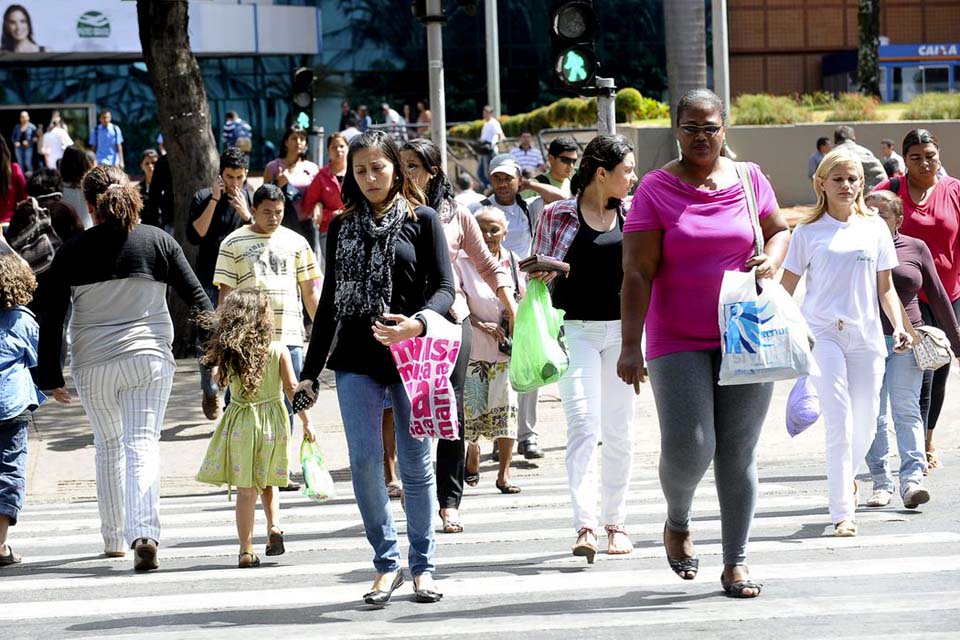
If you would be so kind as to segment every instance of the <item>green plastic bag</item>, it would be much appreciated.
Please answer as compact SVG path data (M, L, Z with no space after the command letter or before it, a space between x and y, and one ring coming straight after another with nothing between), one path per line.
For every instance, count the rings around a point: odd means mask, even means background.
M304 439L301 444L300 459L304 477L303 493L308 497L319 502L325 501L335 497L335 490L333 478L326 467L323 454L319 444Z
M513 346L509 370L510 385L518 392L528 392L556 381L565 373L569 363L562 327L564 312L553 307L550 294L545 284L532 278L527 285L526 294L519 306L514 325Z

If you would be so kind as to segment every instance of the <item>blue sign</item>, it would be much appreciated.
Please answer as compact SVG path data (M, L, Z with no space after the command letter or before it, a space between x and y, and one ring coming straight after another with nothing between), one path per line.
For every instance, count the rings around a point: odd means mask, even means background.
M941 43L937 44L924 44L882 45L878 48L880 61L906 60L914 61L935 60L960 60L960 43Z

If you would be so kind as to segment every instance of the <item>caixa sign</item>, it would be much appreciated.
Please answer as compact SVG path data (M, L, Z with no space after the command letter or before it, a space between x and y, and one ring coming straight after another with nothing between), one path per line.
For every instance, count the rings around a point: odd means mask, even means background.
M918 55L926 57L935 57L958 56L958 44L933 44L931 45L920 45L918 48Z
M960 60L960 43L935 43L937 44L887 45L881 45L879 51L880 62L907 61L944 60Z

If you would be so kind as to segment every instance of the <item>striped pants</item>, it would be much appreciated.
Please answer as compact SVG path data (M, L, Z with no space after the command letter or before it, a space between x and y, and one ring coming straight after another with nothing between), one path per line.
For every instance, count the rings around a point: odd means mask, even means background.
M131 356L110 363L76 370L73 375L79 397L94 432L98 505L105 551L118 551L131 547L134 540L148 538L159 541L160 528L159 515L159 441L164 414L171 391L175 366L171 360L152 354Z

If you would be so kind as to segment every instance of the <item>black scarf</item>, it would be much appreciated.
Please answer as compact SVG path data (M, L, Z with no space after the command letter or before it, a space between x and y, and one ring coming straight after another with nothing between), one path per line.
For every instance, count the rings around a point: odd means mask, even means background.
M336 255L336 272L335 305L337 319L354 318L366 318L375 319L389 311L392 294L392 270L395 258L396 241L402 226L407 217L409 205L402 197L398 197L381 218L375 218L366 202L344 218L338 235Z

